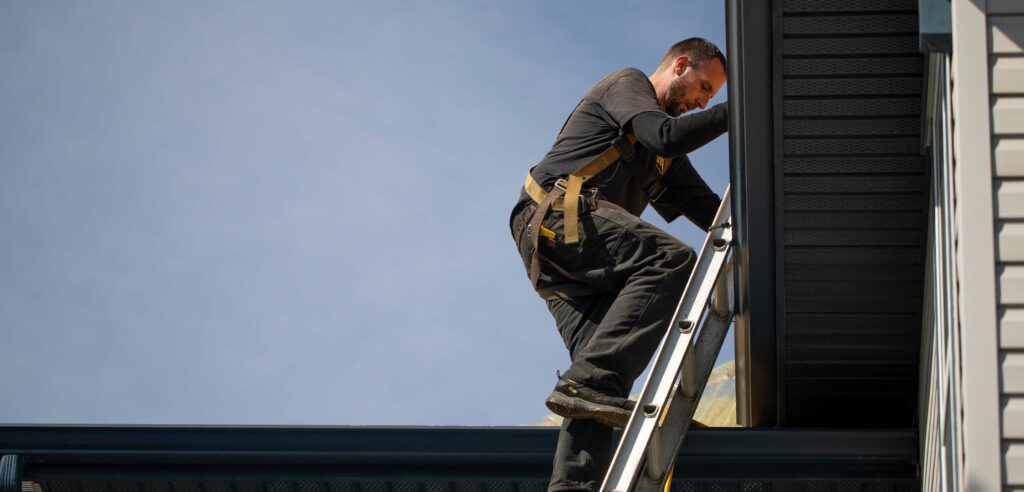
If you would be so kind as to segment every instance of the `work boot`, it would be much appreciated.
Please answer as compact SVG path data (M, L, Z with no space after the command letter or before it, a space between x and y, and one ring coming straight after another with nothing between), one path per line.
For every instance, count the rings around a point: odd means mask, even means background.
M636 403L626 398L611 396L567 378L559 379L554 389L545 402L546 406L554 413L563 417L585 419L591 419L608 426L622 428L627 425Z

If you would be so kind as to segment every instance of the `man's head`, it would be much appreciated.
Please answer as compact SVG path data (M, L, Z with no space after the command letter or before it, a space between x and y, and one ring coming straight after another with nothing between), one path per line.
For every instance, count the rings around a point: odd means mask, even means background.
M673 45L667 52L651 80L655 88L659 102L666 113L674 117L697 108L704 108L726 81L725 64L725 57L716 45L703 38L689 38Z

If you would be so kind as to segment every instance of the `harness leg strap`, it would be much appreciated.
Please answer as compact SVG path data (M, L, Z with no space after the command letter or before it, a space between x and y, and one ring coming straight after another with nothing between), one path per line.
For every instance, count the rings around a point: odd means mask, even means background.
M531 286L536 290L540 274L540 270L541 266L539 256L540 229L544 219L554 200L564 193L560 188L555 188L545 196L543 200L538 207L530 221L527 229L527 233L531 241L532 249L532 255L530 263L530 276Z

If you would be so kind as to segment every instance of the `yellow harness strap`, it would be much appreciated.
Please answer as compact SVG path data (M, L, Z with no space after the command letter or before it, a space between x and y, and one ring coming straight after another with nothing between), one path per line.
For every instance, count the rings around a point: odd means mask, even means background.
M542 203L548 192L540 186L532 176L532 174L528 173L524 187L525 190L529 196L533 199L535 203Z
M557 210L559 204L564 210L564 216L565 244L575 244L579 242L579 200L583 183L602 171L621 157L618 146L614 144L603 153L568 176L564 197L559 197L551 207ZM524 187L531 198L538 203L542 202L547 193L533 178L529 172ZM629 147L635 145L636 139L632 134L624 134L621 138Z
M672 158L660 156L657 156L656 160L656 164L660 174L663 176L667 171L672 162Z

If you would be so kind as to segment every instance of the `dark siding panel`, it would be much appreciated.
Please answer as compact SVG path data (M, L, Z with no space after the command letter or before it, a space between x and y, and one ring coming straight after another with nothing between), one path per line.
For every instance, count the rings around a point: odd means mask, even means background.
M834 176L798 177L786 177L784 183L785 192L802 193L862 193L869 194L903 192L918 193L927 184L923 176L858 176L850 177Z
M902 393L913 389L913 383L912 378L871 378L857 379L835 378L820 380L816 379L795 379L793 383L808 391L834 395L870 395L878 393Z
M859 119L841 118L843 119L792 119L785 121L783 129L785 136L799 137L804 136L890 136L895 134L914 135L919 131L920 123L918 119L910 118L882 120L865 118Z
M912 362L916 356L916 351L905 347L890 345L862 345L843 343L845 344L799 344L789 341L787 348L787 357L797 359L812 360L823 351L827 351L834 362L853 361L857 362L864 361L875 361L888 363L893 362ZM804 379L814 382L813 377Z
M869 12L896 11L911 11L916 13L917 7L917 0L861 0L857 1L841 0L784 0L782 4L783 12L788 13L827 12L832 14L844 12Z
M783 32L785 36L804 35L826 35L830 36L851 34L860 35L883 35L904 34L917 35L918 16L914 14L898 14L896 15L876 15L842 16L829 15L784 17Z
M918 53L916 0L777 0L782 10L775 29L781 29L781 108L781 131L776 134L782 180L779 186L782 225L775 243L782 253L781 342L784 372L783 424L789 426L909 427L914 415L928 187L926 163L920 153L923 57Z
M920 283L923 277L922 269L918 266L913 264L903 265L868 265L864 264L854 265L819 264L792 264L787 266L785 277L787 282L802 281L820 281L824 279L837 282L848 281L912 281ZM791 323L796 321L792 318Z
M918 38L915 34L910 36L891 37L839 38L800 38L784 40L784 47L787 56L812 56L835 55L860 56L871 55L882 56L895 54L904 56L909 53L917 52Z
M783 62L783 76L798 76L802 75L819 76L824 73L834 76L865 75L869 76L886 75L884 76L904 75L920 76L923 72L923 62L919 55L911 57L887 58L806 58L788 59Z
M891 299L920 299L921 293L916 291L916 282L863 281L857 282L839 282L832 279L820 279L815 282L787 282L787 293L789 298L812 297L836 297L845 298L850 297L854 298L880 296Z
M818 230L793 230L787 227L784 237L784 245L789 246L888 246L892 245L901 246L915 246L920 244L922 234L921 230L902 230L898 231L886 230L856 230L850 231L822 229Z
M820 314L789 315L788 320L787 332L802 333L825 333L831 330L837 330L846 333L869 333L886 332L895 334L906 333L911 333L917 330L911 325L916 321L915 315L901 314L882 314L878 313L855 317L851 317L836 313Z
M839 139L808 139L786 138L783 144L784 153L788 156L803 155L818 155L827 156L856 154L857 155L868 155L879 154L883 155L900 154L913 154L919 150L920 143L918 137L910 138L861 138Z
M914 312L915 308L919 309L920 300L886 299L880 299L875 297L865 298L833 298L817 296L815 297L807 297L787 298L785 305L786 312L798 313L831 314L836 313L854 316L866 314L893 313L897 314Z
M864 229L887 230L917 229L925 219L921 213L913 212L881 213L812 213L793 212L785 214L784 219L788 230L801 229L845 229L860 230Z
M915 265L922 262L920 248L891 248L881 247L877 248L865 247L786 247L785 252L785 262L787 266L791 264L796 265Z
M818 328L818 329L806 332L796 331L788 331L786 340L788 346L795 347L840 345L838 346L855 345L902 346L915 342L916 338L910 333L879 329L869 329L853 330L837 328Z
M874 118L895 116L910 117L920 117L921 102L919 98L875 99L843 99L783 100L783 110L786 118L803 116L816 117L870 117Z
M926 170L926 162L918 157L874 157L846 156L848 157L824 158L785 158L783 162L785 174L816 173L839 173L843 174L864 173L920 173Z
M917 195L821 195L799 194L786 194L784 205L786 211L868 211L877 212L900 211L922 211L927 203L927 196L922 193Z
M877 361L864 360L858 361L840 361L824 359L808 359L810 360L788 362L786 369L787 378L811 377L832 378L842 377L853 378L901 377L916 370L916 366L911 362ZM808 404L812 404L814 399L806 399ZM829 427L837 427L834 423Z
M790 79L785 81L783 85L783 96L846 96L859 95L869 92L879 95L913 95L920 92L922 82L920 78L909 77L911 78L843 78L817 79Z

